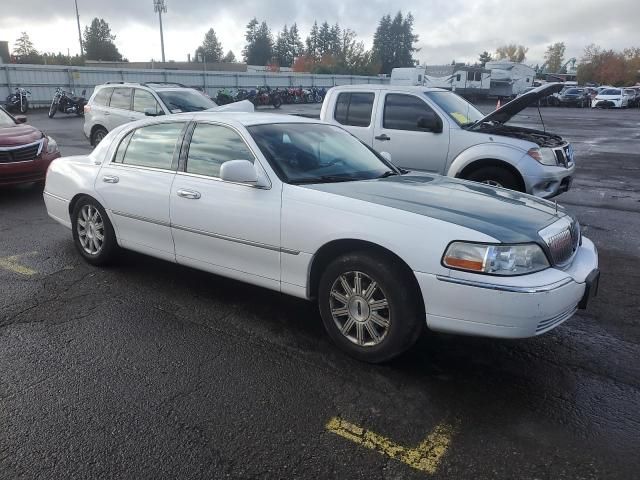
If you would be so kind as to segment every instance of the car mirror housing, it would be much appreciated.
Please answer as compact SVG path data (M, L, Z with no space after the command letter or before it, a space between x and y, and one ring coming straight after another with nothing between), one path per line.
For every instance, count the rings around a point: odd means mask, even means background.
M258 176L255 165L251 162L247 160L232 160L223 163L220 169L220 178L225 181L236 183L249 184L249 185L260 186L258 180Z
M442 133L443 129L443 125L442 121L439 116L434 113L429 113L429 114L419 117L417 123L417 127L422 130L429 131L435 133Z
M23 115L16 115L15 118L16 123L21 124L23 124L27 122L27 117Z
M160 116L164 114L165 113L160 110L160 111L154 108L145 108L144 111L145 116L152 116L150 117Z

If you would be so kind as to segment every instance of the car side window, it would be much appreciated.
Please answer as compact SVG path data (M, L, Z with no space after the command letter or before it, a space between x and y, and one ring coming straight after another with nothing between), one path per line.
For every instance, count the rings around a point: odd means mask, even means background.
M115 108L130 110L131 100L131 88L114 88L111 98L110 107Z
M230 128L222 126L202 123L196 125L189 146L185 172L219 178L222 164L232 160L246 160L254 162L254 155L239 134Z
M412 95L398 94L388 94L385 99L383 118L383 128L387 129L411 131L424 131L418 125L418 120L422 117L431 115L435 113L424 101Z
M335 120L342 125L364 127L368 127L371 123L371 118L375 96L375 93L359 93L343 92L338 95L334 115Z
M135 130L122 140L113 162L136 166L149 167L168 170L173 169L173 162L176 150L180 147L184 123L163 123L142 127Z
M109 105L110 98L113 92L113 88L104 88L97 92L93 100L93 104L101 106L105 106Z
M141 113L146 113L146 110L151 110L154 115L157 115L162 112L160 107L154 96L150 92L137 88L134 90L134 94L133 111Z

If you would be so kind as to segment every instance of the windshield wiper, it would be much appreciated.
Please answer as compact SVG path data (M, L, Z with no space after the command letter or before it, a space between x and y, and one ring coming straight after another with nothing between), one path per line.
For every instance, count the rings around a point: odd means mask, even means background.
M399 175L399 173L391 170L385 172L384 173L377 177L378 178L382 179L383 178L387 178L391 176Z
M321 176L313 178L307 179L302 179L293 181L292 183L297 184L304 184L327 183L333 183L355 181L360 180L357 178L349 177L333 175L324 175L326 176Z

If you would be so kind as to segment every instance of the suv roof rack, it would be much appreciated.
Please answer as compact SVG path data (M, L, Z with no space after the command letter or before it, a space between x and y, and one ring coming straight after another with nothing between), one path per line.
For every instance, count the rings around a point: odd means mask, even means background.
M141 85L146 86L150 88L159 87L171 87L190 88L180 83L174 82L146 82Z
M118 81L106 81L108 82L104 82L104 84L138 84L140 83L136 82Z

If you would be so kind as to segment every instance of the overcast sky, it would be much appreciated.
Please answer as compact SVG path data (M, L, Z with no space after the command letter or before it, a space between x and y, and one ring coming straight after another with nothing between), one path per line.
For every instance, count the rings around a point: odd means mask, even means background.
M544 50L549 43L564 41L567 47L567 58L581 56L585 44L596 43L606 48L621 49L628 46L640 46L640 20L637 0L447 0L367 0L239 0L222 2L211 0L166 0L168 11L163 18L166 58L178 61L184 60L201 42L207 29L214 27L226 53L231 48L239 59L244 43L245 26L252 16L267 21L274 34L286 23L298 22L304 40L314 19L354 29L369 49L380 16L400 10L414 14L420 49L416 56L422 64L441 64L453 61L474 62L482 50L494 51L501 44L515 42L530 47L526 63L543 63ZM27 31L38 51L78 53L79 49L73 0L1 0L3 5L0 20L0 40L9 40L11 49L21 31ZM160 58L160 44L157 14L153 12L153 0L78 0L82 28L96 16L106 19L116 36L116 44L121 53L131 61L146 61Z

